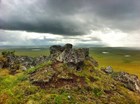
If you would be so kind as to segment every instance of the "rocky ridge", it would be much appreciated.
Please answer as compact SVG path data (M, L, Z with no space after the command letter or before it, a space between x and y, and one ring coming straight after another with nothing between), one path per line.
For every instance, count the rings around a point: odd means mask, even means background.
M18 56L13 53L15 52L5 51L6 52L2 52L2 56L4 57L0 58L0 69L5 68L10 70L11 71L15 72L15 71L20 69L22 70L26 70L32 67L34 67L48 60L48 57L46 56L35 57L25 56Z
M71 80L75 81L73 78L74 74L69 71L73 70L80 71L86 70L88 69L91 73L95 71L95 67L99 66L98 65L98 63L96 60L89 56L89 49L87 48L73 49L71 44L66 44L65 46L55 45L50 47L50 60L52 61L51 65L47 66L45 67L47 68L42 68L34 73L33 74L32 73L30 78L32 82L38 84L38 85L44 83L44 86L46 82L47 83L51 82L52 83L58 83L61 78L61 80L64 79ZM109 76L111 76L114 80L118 81L123 84L122 85L130 90L140 93L140 81L136 75L128 74L130 73L120 72L114 72L113 68L111 66L107 66L109 67L103 68L102 66L101 71L105 73ZM78 86L78 82L76 82L77 84ZM40 75L41 73L41 77ZM67 80L63 80L65 81Z
M65 46L55 45L50 47L50 53L49 57L47 57L45 61L43 59L44 64L38 64L33 68L27 69L29 70L23 71L25 72L26 80L23 76L22 82L17 85L17 89L23 89L24 90L20 92L24 92L25 96L21 94L21 98L24 96L24 100L23 100L18 101L22 104L28 103L27 102L46 104L46 102L49 104L85 104L85 100L87 104L140 104L140 96L139 98L140 90L140 81L136 75L134 75L124 72L115 72L111 66L103 67L99 68L98 63L94 58L90 57L88 48L84 48L76 49L70 44L66 44ZM25 83L29 83L28 87ZM33 89L34 87L38 89L34 90ZM15 101L15 96L13 98ZM17 95L17 90L16 91L15 95L16 93ZM27 61L22 61L25 62ZM31 89L30 91L28 90Z

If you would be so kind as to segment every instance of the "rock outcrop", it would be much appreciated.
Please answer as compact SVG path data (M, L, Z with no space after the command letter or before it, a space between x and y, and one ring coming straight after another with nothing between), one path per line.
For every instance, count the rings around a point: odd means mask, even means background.
M77 49L73 49L71 44L66 44L64 47L55 45L50 47L50 60L43 66L36 70L31 71L29 75L29 79L32 84L40 87L46 90L50 93L51 90L54 94L54 91L62 93L62 92L69 91L71 95L72 94L72 98L74 98L79 99L82 95L82 98L80 99L81 103L87 98L87 103L108 104L128 104L135 103L135 101L133 101L133 96L132 98L131 93L138 94L139 96L139 93L135 93L135 92L139 92L139 88L140 88L138 77L136 76L131 75L127 73L118 73L114 72L112 67L110 66L103 68L102 67L100 71L95 67L97 63L94 59L89 56L89 50L85 48ZM77 70L74 70L70 67L73 67L77 69ZM78 69L82 69L81 71L77 71ZM74 97L73 95L74 93L75 95ZM132 90L133 92L129 91ZM139 101L138 103L135 104L139 104ZM69 95L68 98L70 98ZM82 65L83 67L80 66Z
M89 49L87 48L73 49L71 44L67 44L63 47L58 45L59 46L55 45L50 47L50 52L51 58L56 60L60 62L67 63L75 63L76 64L80 62L85 60L89 55Z
M139 81L138 76L124 72L120 72L118 73L114 76L112 77L116 80L119 81L124 84L125 87L133 91L138 92L140 93L140 79Z
M98 67L98 63L93 59L89 57L89 50L88 48L84 48L74 49L73 48L72 44L67 44L63 46L58 45L54 45L50 47L50 56L52 60L55 60L60 62L65 63L69 65L77 68L77 70L78 70L82 69L79 67L82 66L82 65L84 61L84 60L88 59L92 60L96 67L97 65Z
M10 53L12 52L4 52L9 54L2 54L3 56L4 57L0 58L0 66L1 70L3 68L5 68L15 71L19 69L26 70L29 68L33 67L40 64L41 63L42 63L48 60L48 57L46 56L35 57L25 56L17 56L13 54Z
M107 74L112 76L111 77L117 81L121 82L124 86L125 87L132 91L140 93L140 81L138 77L138 76L131 74L130 74L126 72L114 72L112 67L110 66L106 67L105 69L105 67L101 67L101 70Z

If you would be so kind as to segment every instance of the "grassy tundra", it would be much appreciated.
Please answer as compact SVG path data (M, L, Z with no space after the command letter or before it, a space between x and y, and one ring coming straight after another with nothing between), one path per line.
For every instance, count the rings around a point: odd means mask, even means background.
M95 70L89 62L90 61L85 62L86 66L85 66L83 71L70 70L66 65L61 63L57 64L53 64L50 60L26 71L24 71L18 70L18 71L15 75L9 74L11 72L8 70L0 70L0 104L47 104L61 104L92 104L96 104L96 102L99 102L99 104L103 104L107 103L114 102L117 104L140 104L140 98L139 94L132 92L132 91L125 88L121 85L112 79L111 77L99 70ZM100 67L105 66L109 66L109 65L113 67L115 71L125 71L131 73L138 74L140 79L140 61L139 59L140 55L138 50L129 50L113 48L90 48L90 55L94 57L99 63ZM81 86L80 89L72 89L71 87L65 86L59 88L51 87L44 89L31 83L32 82L28 79L33 75L31 73L35 72L34 75L35 75L35 79L46 78L46 76L50 76L52 74L50 69L45 74L44 71L44 67L46 71L52 64L53 68L54 66L56 71L60 72L59 77L54 77L56 82L59 78L71 78L68 74L68 73L72 73L69 75L75 75L75 81L67 84L72 86L73 84L74 83ZM49 50L44 48L40 48L42 49L9 49L10 51L14 50L16 51L16 55L30 56L35 57L42 55L49 55ZM93 72L91 72L91 69L93 69ZM55 83L51 83L49 84L54 84L55 86ZM58 86L60 85L57 81ZM64 83L61 82L62 86ZM36 72L34 71L39 70Z
M100 66L111 66L113 67L115 71L123 71L134 74L138 75L140 79L140 50L127 49L123 48L125 49L115 48L94 48L90 50L90 54L98 61Z

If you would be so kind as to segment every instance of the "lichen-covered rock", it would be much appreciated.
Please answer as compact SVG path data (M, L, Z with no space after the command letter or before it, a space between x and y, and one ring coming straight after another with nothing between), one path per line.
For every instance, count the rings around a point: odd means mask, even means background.
M120 72L118 73L114 76L113 77L114 79L123 83L125 87L133 91L139 92L140 94L140 79L139 81L138 76L124 72Z
M5 60L0 59L0 68L6 68L12 70L14 69L15 71L19 69L20 69L24 70L40 64L48 60L49 58L46 56L41 56L37 57L33 58L35 57L25 56L17 56L13 54L10 53L12 52L4 52L3 55L3 57ZM23 67L20 67L21 66Z
M80 62L85 60L86 58L87 56L88 58L88 51L90 50L83 48L81 49L71 49L67 50L67 49L62 52L56 59L57 60L61 62L68 63L75 63L76 64Z
M63 46L57 45L51 46L50 49L50 56L51 60L54 60L60 62L65 63L72 68L76 69L77 70L82 70L82 67L84 63L84 61L88 59L88 61L89 59L91 63L94 64L95 68L96 67L98 66L98 62L93 59L94 58L89 57L89 48L81 48L75 49L71 47L73 47L72 44L67 44Z
M76 64L80 62L85 60L87 56L88 58L89 54L89 49L87 48L73 49L72 48L72 44L67 44L63 47L58 45L51 46L50 49L50 54L51 58L64 63L71 63L71 62Z
M66 50L72 49L73 45L71 44L65 44L64 47L64 49L68 49Z
M54 45L50 47L50 56L52 60L57 58L63 51L63 47L59 45Z
M24 66L20 66L20 69L24 71L26 71L28 69Z
M107 68L101 67L101 70L108 74L114 73L113 72L113 68L110 66L105 67Z
M83 48L75 49L71 48L73 47L72 44L67 44L63 46L57 45L51 46L50 49L50 56L52 60L55 60L60 62L65 63L70 66L77 69L78 70L82 69L81 68L80 66L82 66L85 59L86 60L87 58L92 59L90 58L89 57L89 49L87 48ZM92 62L97 65L94 66L98 66L96 61L94 60L90 61Z

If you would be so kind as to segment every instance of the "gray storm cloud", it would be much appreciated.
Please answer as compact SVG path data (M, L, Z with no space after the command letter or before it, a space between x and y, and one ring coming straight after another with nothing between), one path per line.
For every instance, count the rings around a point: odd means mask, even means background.
M0 45L24 45L34 45L38 44L42 45L47 44L63 44L69 42L76 44L86 44L102 46L106 45L109 46L140 46L140 34L139 36L140 30L139 31L140 23L140 0L1 0L0 3ZM41 38L45 36L48 38Z
M34 32L47 33L57 34L64 35L83 35L87 34L92 30L99 30L102 28L108 27L114 29L119 29L119 30L127 32L132 31L136 31L139 29L140 25L140 19L139 21L140 13L140 1L138 0L84 0L21 0L1 0L0 5L0 29L11 30L22 30Z

